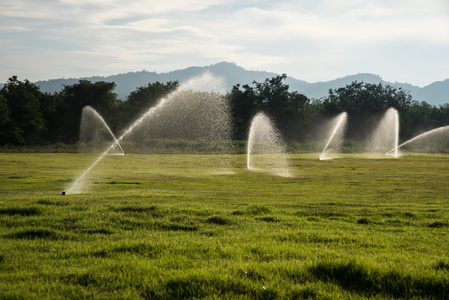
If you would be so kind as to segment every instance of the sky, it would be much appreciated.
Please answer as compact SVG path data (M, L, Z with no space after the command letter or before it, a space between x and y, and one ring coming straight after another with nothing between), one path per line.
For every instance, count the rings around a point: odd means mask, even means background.
M385 81L407 83L422 86L449 78L449 0L258 0L147 0L0 0L0 82L5 82L13 75L33 81L61 78L78 78L109 75L146 70L162 73L194 66L208 66L222 61L233 62L248 70L274 72L310 82L325 81L359 73L371 73L381 76Z

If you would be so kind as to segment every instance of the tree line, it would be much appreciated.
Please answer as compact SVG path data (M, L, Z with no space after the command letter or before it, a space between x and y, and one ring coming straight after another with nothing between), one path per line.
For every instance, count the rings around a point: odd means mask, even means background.
M270 116L286 140L302 142L314 140L314 129L318 127L326 120L344 111L348 113L348 123L346 138L355 140L362 139L364 134L374 127L380 116L390 107L397 109L400 116L401 139L405 140L425 131L449 124L449 104L434 106L422 101L414 100L407 91L386 85L354 82L338 89L330 89L327 97L320 99L309 99L304 95L294 91L289 91L289 86L283 82L288 77L284 74L272 78L268 78L263 82L255 82L251 85L236 85L224 96L228 98L233 123L232 133L235 140L246 140L252 117L259 111L263 111ZM103 117L113 131L117 133L160 99L176 89L179 85L178 81L164 83L154 82L138 88L129 95L125 101L118 100L114 91L115 83L101 81L93 83L87 80L80 80L77 84L63 86L62 91L53 94L41 92L38 86L27 80L22 81L13 75L0 91L0 145L21 145L26 146L45 145L57 143L77 143L79 136L79 127L82 109L87 105L96 109Z

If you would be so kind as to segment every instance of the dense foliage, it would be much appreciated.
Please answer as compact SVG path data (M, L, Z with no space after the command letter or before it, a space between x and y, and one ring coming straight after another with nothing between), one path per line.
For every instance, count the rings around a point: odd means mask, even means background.
M344 87L329 90L328 97L321 99L308 99L305 95L289 91L289 86L282 82L288 77L284 74L261 82L253 82L253 85L236 85L226 96L229 100L233 122L233 136L237 141L246 139L249 125L252 118L258 111L263 111L270 116L286 139L303 142L312 140L314 129L326 119L344 111L348 112L349 120L347 139L358 140L375 125L375 120L390 107L396 108L400 114L401 126L401 138L405 139L424 131L449 124L449 103L438 107L414 100L407 91L380 84L371 84L360 82L354 82ZM178 87L178 82L150 83L146 86L140 87L129 95L125 101L118 100L114 92L115 84L101 81L93 83L82 79L76 84L64 86L61 92L52 94L40 92L39 87L27 80L21 81L13 75L0 91L0 145L23 145L27 146L77 142L82 108L88 104L96 109L104 118L114 132L118 132L150 107L156 104L158 100Z

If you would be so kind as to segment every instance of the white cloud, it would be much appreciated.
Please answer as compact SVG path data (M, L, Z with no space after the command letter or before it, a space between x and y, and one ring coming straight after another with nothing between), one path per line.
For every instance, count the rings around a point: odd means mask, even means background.
M449 62L444 50L449 51L449 5L443 0L320 0L239 1L225 0L202 1L194 0L143 1L139 0L72 0L50 1L17 0L0 3L0 42L4 53L0 68L0 82L20 68L30 80L60 77L102 75L145 69L162 72L194 65L204 65L224 60L231 61L250 69L274 71L310 81L330 79L358 72L375 72L398 81L407 81L421 85L448 77ZM391 65L395 60L402 63L407 72L394 71L402 77L395 78ZM441 66L429 74L421 71L426 65ZM67 65L63 71L58 67L42 67L47 66ZM95 70L96 74L84 73ZM69 61L64 64L64 57Z
M417 54L409 55L411 45L433 44L437 47L448 47L449 14L438 5L430 5L428 1L421 1L417 7L412 7L408 1L391 1L383 3L378 1L324 1L314 6L309 10L302 10L289 2L287 7L284 0L278 8L267 10L254 8L242 10L230 21L239 24L234 32L226 36L233 42L242 43L246 39L249 52L256 51L260 54L265 53L277 53L279 56L271 70L278 71L283 68L284 72L296 75L296 77L306 76L308 80L330 79L336 76L345 76L350 68L350 72L368 72L373 70L373 65L383 67L378 74L389 72L388 62L392 62L392 57L385 54L384 58L371 51L371 49L384 47L388 50L389 45L403 41L404 47L395 54L397 60L412 66ZM428 61L432 55L430 47L427 53L422 51L421 60ZM438 58L441 66L447 66L448 61L441 54ZM449 75L444 69L437 74L446 79ZM409 64L404 58L410 58ZM358 71L352 66L358 66ZM361 68L366 65L366 69Z

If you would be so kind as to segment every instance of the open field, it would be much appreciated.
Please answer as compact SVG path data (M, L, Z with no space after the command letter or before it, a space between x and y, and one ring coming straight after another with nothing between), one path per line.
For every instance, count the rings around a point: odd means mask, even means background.
M360 298L449 298L449 155L405 155L400 158L369 159L358 155L349 155L340 159L317 161L318 155L292 155L289 160L293 177L277 177L264 173L246 170L246 155L227 157L230 168L225 170L217 167L222 161L214 156L190 155L142 155L108 156L87 176L87 194L60 195L96 157L88 154L1 153L0 161L0 299L91 298L149 299L214 298L272 299L281 298L355 299Z

